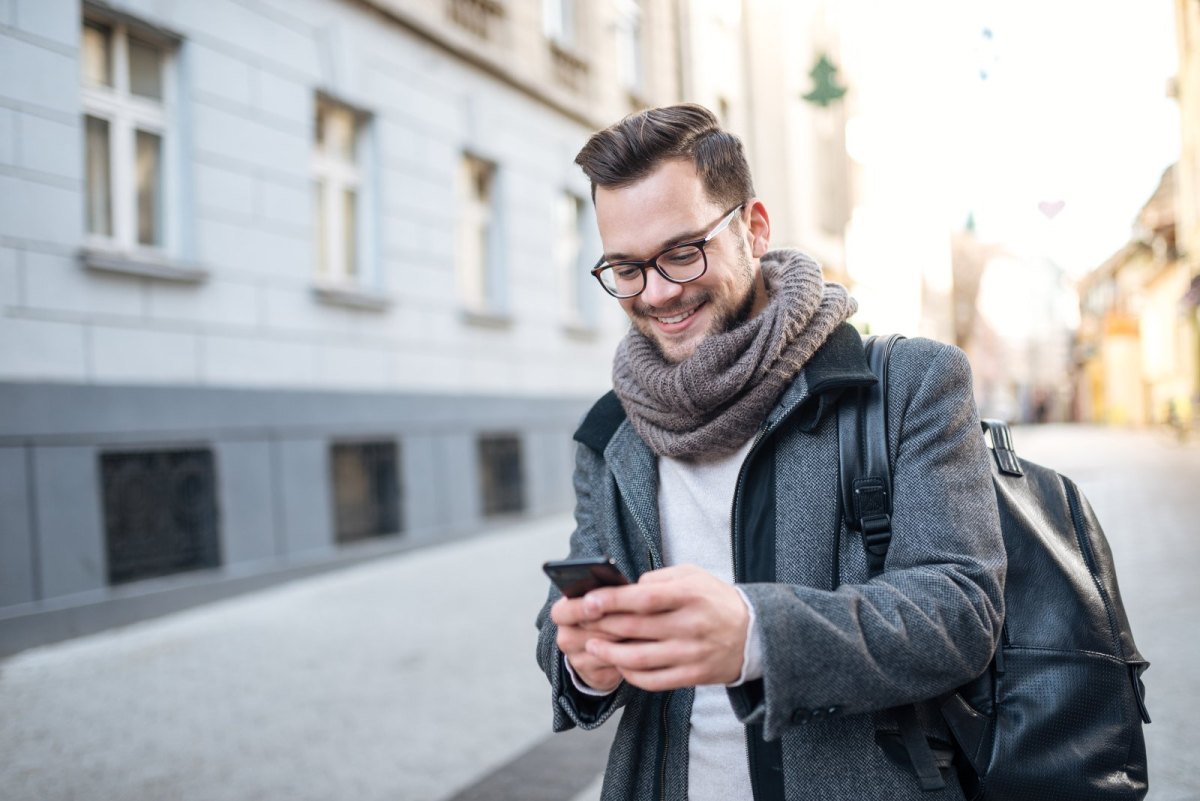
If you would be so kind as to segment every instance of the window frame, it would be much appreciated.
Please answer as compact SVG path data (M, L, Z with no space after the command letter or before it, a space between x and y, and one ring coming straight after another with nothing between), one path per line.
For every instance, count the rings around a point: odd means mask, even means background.
M647 10L642 0L617 0L617 19L615 27L619 81L624 89L636 97L640 97L645 94L647 82L647 55L646 38Z
M569 52L578 52L580 48L580 16L583 4L575 0L542 0L542 28L543 36L552 43Z
M332 524L334 539L339 546L370 540L398 537L405 533L404 514L403 444L394 436L373 437L331 440L328 447L329 483L333 520ZM362 469L367 485L369 528L353 528L356 515L361 518L364 508L345 503L347 498L338 482L346 477L340 470L343 457ZM384 462L388 465L381 472L376 472ZM381 485L375 483L382 478L388 483ZM384 497L379 496L378 491L383 489Z
M84 219L84 245L89 251L126 253L154 261L179 252L181 247L178 158L179 138L176 129L178 58L179 41L150 28L125 19L94 12L90 5L85 5L80 24L81 30L89 24L106 28L109 33L111 86L89 85L82 74L82 40L81 47L80 91L82 142L85 152L87 147L86 119L92 116L108 123L108 198L112 234L108 235L91 231ZM138 238L138 205L136 140L138 130L160 137L157 224L158 243L142 244ZM162 96L159 100L134 95L131 89L129 42L132 37L159 49ZM85 172L83 191L85 198L90 193Z
M479 512L482 519L489 519L525 515L530 511L530 493L525 441L520 431L480 431L476 437L476 479L479 496ZM513 473L505 475L502 468L507 466L515 468ZM511 458L512 464L504 464L506 457ZM507 446L511 446L511 450L506 452Z
M559 298L565 310L563 322L568 331L582 333L592 330L597 326L596 292L592 282L586 280L592 266L590 255L595 245L594 224L590 211L591 205L584 195L567 186L558 192L555 202L559 205L555 215L557 226L555 248L555 266L559 274L560 287ZM572 230L568 231L562 210L567 202L574 203L574 213L571 217ZM574 248L573 255L562 241L568 237Z
M455 179L455 192L458 205L454 261L459 302L471 321L482 323L505 323L508 319L505 267L504 262L504 217L502 201L503 170L498 162L467 148L460 152ZM474 192L479 173L466 174L472 166L486 169L488 174L486 197L481 204ZM467 264L468 255L464 246L467 241L479 241L479 264ZM483 219L483 224L474 224Z
M359 287L367 284L367 273L363 249L364 192L366 185L363 157L366 144L365 130L368 117L362 111L322 93L317 93L314 103L312 148L310 163L314 195L314 208L319 205L317 225L324 221L325 238L316 235L321 228L314 229L315 279L318 285ZM317 119L326 108L333 114L347 114L352 121L351 139L354 150L352 159L347 160L337 154L335 144L329 139L323 149L317 137ZM340 201L346 191L353 191L355 199L353 228L349 233L351 241L345 239L347 233L344 204ZM353 263L346 258L348 245L353 247ZM317 189L320 184L325 187L324 197Z

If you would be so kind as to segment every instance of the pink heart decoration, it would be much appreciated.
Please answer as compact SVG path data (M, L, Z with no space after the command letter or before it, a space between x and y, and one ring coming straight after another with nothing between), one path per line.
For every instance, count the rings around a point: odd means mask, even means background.
M1062 211L1065 206L1065 201L1060 200L1054 201L1045 201L1039 202L1038 207L1042 214L1048 219L1053 219Z

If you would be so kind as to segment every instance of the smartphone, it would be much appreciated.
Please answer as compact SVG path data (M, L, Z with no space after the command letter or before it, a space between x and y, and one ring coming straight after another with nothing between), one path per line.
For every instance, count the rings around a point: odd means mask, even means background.
M604 586L616 586L628 584L629 580L619 570L612 559L608 557L592 557L585 558L551 561L545 562L542 568L566 598L577 598L594 589Z

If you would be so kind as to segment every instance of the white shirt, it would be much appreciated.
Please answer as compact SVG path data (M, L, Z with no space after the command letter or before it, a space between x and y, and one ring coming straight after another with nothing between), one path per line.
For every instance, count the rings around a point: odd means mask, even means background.
M731 514L737 476L753 441L747 441L736 453L711 461L687 461L660 457L658 501L664 561L668 565L695 564L730 584L733 580ZM724 685L705 685L696 687L689 734L688 801L735 801L752 798L744 726L735 717ZM757 634L753 621L753 607L746 601L752 619L741 678L734 685L761 676L760 658L761 647L754 648L751 633Z
M658 501L663 556L666 566L695 564L729 584L733 580L731 516L736 480L753 440L748 440L739 450L723 458L703 461L688 461L662 457L658 461L659 480ZM737 801L752 798L744 728L734 714L724 685L696 686L689 731L688 801ZM753 607L738 588L750 615L741 677L731 687L761 677L762 648ZM592 689L577 678L567 662L567 670L579 691L592 695L606 695Z

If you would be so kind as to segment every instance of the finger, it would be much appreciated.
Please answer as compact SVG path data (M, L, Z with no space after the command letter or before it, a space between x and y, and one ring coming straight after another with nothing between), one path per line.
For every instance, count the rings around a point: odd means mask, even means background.
M588 614L584 607L583 599L572 599L563 597L552 605L550 612L551 619L557 626L575 626L589 619Z
M613 613L605 615L598 620L584 624L581 628L611 640L656 640L661 641L680 638L689 631L681 626L679 611L647 615L624 613Z
M686 564L663 568L643 573L638 580L638 584L660 582L676 580L707 571L693 564Z
M598 663L586 655L569 660L569 665L574 674L590 688L604 692L609 692L616 688L621 682L621 674L614 667Z
M688 597L688 590L677 582L667 582L663 581L606 588L590 591L583 599L584 607L591 620L597 620L606 615L614 613L653 614L670 611L682 605Z
M653 641L637 641L613 642L593 639L586 644L586 651L596 658L619 669L640 671L659 670L693 662L697 656L695 643L676 641L659 642Z
M695 686L702 683L697 669L692 666L679 666L665 669L645 671L629 670L622 670L619 675L630 684L644 690L652 692L660 692Z

